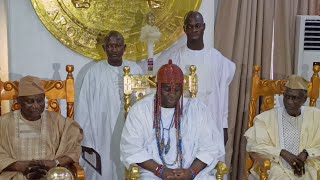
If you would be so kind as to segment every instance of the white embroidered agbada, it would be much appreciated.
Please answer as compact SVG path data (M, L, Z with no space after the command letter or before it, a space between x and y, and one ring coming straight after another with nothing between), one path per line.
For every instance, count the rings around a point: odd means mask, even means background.
M219 130L223 135L223 128L228 128L228 103L229 85L233 78L235 71L235 64L231 61L225 57L217 50L213 48L205 48L198 51L189 49L186 45L170 56L174 64L178 65L186 75L190 73L189 68L192 64L196 66L196 71L198 78L198 92L197 97L203 101L208 107L211 113L211 117L218 117L215 120L217 124ZM168 59L162 59L155 63L155 69L159 69L162 65L167 63Z
M121 66L117 67L109 65L107 61L100 61L93 65L88 71L84 79L81 89L76 108L76 119L84 130L84 139L82 145L88 147L92 148L98 152L101 155L102 175L97 172L87 163L82 158L80 162L84 166L86 174L86 179L91 180L102 180L111 179L115 180L120 179L124 179L124 168L120 160L120 138L124 122L123 99L123 66L129 66L132 74L140 74L142 71L139 66L132 62L124 61Z
M247 151L260 153L262 155L271 160L271 167L268 179L275 180L292 180L299 179L310 180L317 179L317 172L320 168L320 139L319 135L320 125L320 110L316 108L303 106L301 115L295 118L291 117L286 113L284 108L275 108L265 112L255 117L254 126L247 130L245 136L247 139ZM293 171L289 165L280 157L280 153L281 149L285 149L296 155L300 153L304 149L306 149L309 155L305 165L305 175L300 178L294 175ZM251 171L254 177L259 177L257 173L254 170L255 164Z
M195 179L206 180L216 179L213 170L219 158L221 158L224 154L224 147L221 134L213 122L212 125L208 125L210 117L206 107L200 100L183 98L184 104L183 118L181 120L182 151L183 159L182 168L189 168L194 160L197 158L208 165L208 166L197 175ZM126 120L121 139L120 149L121 151L121 160L128 169L132 164L139 163L152 159L162 165L156 141L155 130L153 127L154 95L153 93L140 101L134 104L130 111ZM170 135L170 150L163 156L167 163L173 164L167 167L174 169L178 167L178 163L174 164L177 156L176 139L176 130L174 125L169 128L173 118L174 112L174 108L161 108L161 118L163 122L163 127L170 130L163 131L165 142L167 144ZM158 180L160 179L151 172L141 168L141 172L140 179L144 180ZM209 134L216 134L213 137Z

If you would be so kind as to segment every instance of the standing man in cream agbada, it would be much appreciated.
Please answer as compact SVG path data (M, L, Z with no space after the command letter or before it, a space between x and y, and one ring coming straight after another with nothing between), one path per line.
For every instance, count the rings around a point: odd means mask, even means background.
M268 179L275 180L294 180L298 179L305 180L317 180L317 172L320 168L320 138L319 134L320 126L320 110L314 107L309 107L303 106L307 98L308 82L302 77L293 75L288 78L283 100L284 107L275 108L260 114L255 117L254 124L245 134L247 141L247 151L250 152L258 153L262 156L271 160L271 167ZM258 174L254 171L255 167L253 167L251 171L254 177L259 178Z
M45 92L40 79L32 76L26 76L19 81L18 103L21 105L21 110L10 112L0 117L0 180L10 180L39 179L44 177L49 169L58 166L66 166L79 161L81 149L82 131L79 125L74 121L68 118L64 118L61 114L44 110L45 106Z
M87 163L81 160L81 165L84 166L86 174L86 179L91 180L111 180L124 179L125 168L120 161L120 138L124 122L123 89L123 66L129 66L132 74L140 74L142 71L139 66L134 63L121 59L124 53L126 48L122 34L116 31L112 31L104 38L104 49L107 54L108 60L100 61L95 64L90 68L85 76L77 103L75 116L84 131L84 139L82 145L88 153L93 150L100 154L101 160L101 166L102 174L100 174Z

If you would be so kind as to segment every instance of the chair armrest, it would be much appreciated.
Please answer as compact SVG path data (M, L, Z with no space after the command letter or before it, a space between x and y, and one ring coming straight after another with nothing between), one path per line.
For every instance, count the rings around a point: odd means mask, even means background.
M138 180L140 176L140 170L138 166L133 165L131 168L126 170L126 180ZM229 171L229 170L225 163L219 161L216 166L215 168L217 171L217 172L216 176L217 180L222 180L224 175L228 173Z
M249 152L249 155L253 161L258 163L258 167L260 172L260 179L262 180L266 180L268 179L268 175L267 171L270 170L271 166L271 163L269 159L263 158L261 154L253 152Z
M79 163L73 163L73 164L69 166L70 171L72 172L76 180L85 180L85 173L83 167L81 167Z
M217 169L216 178L218 180L223 180L223 177L224 175L229 173L229 169L226 165L226 164L220 161L219 161L215 167L216 171Z
M140 170L138 166L137 165L133 165L129 168L131 169L126 169L126 180L138 180L140 176Z

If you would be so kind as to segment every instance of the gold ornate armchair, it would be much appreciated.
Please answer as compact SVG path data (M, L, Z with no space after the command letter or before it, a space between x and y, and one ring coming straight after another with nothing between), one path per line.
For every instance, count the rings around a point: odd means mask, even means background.
M131 98L133 94L136 98L136 102L137 101L144 97L148 92L148 90L155 89L156 87L156 75L130 75L130 67L124 67L124 101L125 117L126 117L130 109L132 103ZM198 90L198 81L196 73L196 67L192 65L189 69L191 74L184 76L184 90L183 94L192 98L196 97ZM126 180L135 180L139 179L140 174L139 167L133 165L130 170L126 170ZM217 180L222 180L224 175L228 173L228 169L226 165L222 162L218 162L215 168L217 171L216 176Z
M74 71L73 65L67 65L66 67L67 75L66 80L62 81L48 80L43 80L42 82L45 88L45 94L48 101L48 107L47 105L49 111L58 112L60 113L61 111L58 100L61 99L66 99L67 116L72 119L74 118L74 80L72 72ZM20 107L16 100L18 93L18 87L19 81L11 81L13 82L8 81L6 82L0 81L0 93L1 91L0 102L6 100L13 101L12 104L11 110L16 110L20 109ZM70 169L74 176L78 180L85 180L84 170L78 163L74 163L70 168ZM0 116L2 112L1 109L1 102L0 105Z
M257 114L257 102L260 97L262 97L261 112L269 110L274 108L274 95L278 94L279 95L284 93L286 80L268 80L260 78L260 67L256 65L254 67L254 73L252 83L251 97L250 101L249 114L249 121L248 128L252 127L254 122L254 118ZM270 160L262 158L258 153L247 153L246 164L246 179L248 179L250 174L250 170L252 167L254 162L258 162L258 168L256 171L260 173L260 179L264 180L268 179L268 175L267 171L270 170L271 164ZM310 81L308 89L308 97L310 100L310 106L316 106L316 102L319 97L319 82L320 84L319 75L320 66L316 65L312 68L314 73Z

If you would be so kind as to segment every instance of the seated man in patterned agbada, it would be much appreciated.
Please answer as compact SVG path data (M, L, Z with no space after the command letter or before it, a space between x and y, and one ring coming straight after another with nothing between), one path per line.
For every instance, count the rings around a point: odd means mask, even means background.
M320 140L319 136L320 124L320 110L316 108L303 106L307 98L308 82L302 77L293 75L288 78L283 101L284 107L275 108L262 113L255 117L254 126L247 130L245 134L248 142L247 147L247 152L254 152L259 154L263 157L271 160L271 168L269 172L269 179L285 180L304 179L306 180L317 179L317 171L320 166ZM251 171L254 176L258 176L253 167Z
M182 70L170 60L168 64L162 66L158 72L157 79L157 93L149 96L134 104L130 111L126 120L122 135L120 146L121 153L120 158L127 168L135 164L141 167L141 172L140 179L152 180L163 179L176 179L186 180L190 179L207 180L216 179L212 171L218 161L224 154L223 138L215 124L211 119L210 115L205 105L197 99L190 99L182 97L183 86L184 78Z
M10 112L0 117L0 180L6 180L11 179L15 180L32 179L39 179L44 177L49 169L58 166L67 166L79 160L81 150L80 146L82 138L82 131L79 125L74 121L64 117L58 113L45 111L45 91L40 79L32 76L26 76L19 81L19 91L18 102L21 106L21 110Z

